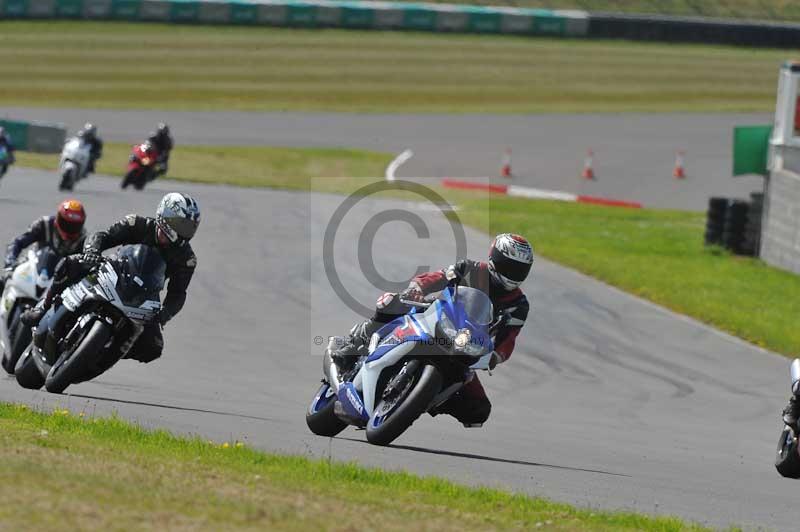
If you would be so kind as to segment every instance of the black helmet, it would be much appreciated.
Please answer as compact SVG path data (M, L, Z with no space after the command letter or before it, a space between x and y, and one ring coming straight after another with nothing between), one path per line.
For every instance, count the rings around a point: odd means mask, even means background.
M160 122L157 127L156 129L156 133L161 136L165 136L169 135L170 132L169 127L166 123Z
M87 122L79 132L78 135L88 139L92 139L96 138L97 132L97 128L94 124Z
M528 241L520 235L506 233L499 235L494 239L490 248L489 269L493 281L507 290L515 290L528 275L533 263L533 250Z

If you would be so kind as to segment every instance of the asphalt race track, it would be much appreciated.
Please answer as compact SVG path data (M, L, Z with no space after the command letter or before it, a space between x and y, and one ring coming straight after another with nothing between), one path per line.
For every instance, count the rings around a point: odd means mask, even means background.
M772 124L769 113L659 114L490 115L386 115L374 114L138 111L47 109L0 107L0 117L65 123L73 132L87 120L95 121L106 140L137 142L161 119L170 123L179 144L205 144L352 147L398 153L410 147L416 155L397 172L400 177L479 177L498 176L504 149L512 148L513 183L581 194L640 201L646 206L696 210L705 210L710 195L746 198L751 192L763 190L763 178L753 176L731 178L733 126ZM598 179L588 182L579 178L587 148L595 151L594 169ZM672 176L676 150L685 150L686 180L676 181Z
M257 448L354 461L369 465L445 476L462 482L499 486L593 508L628 509L655 514L671 514L717 526L738 524L788 530L796 527L797 484L779 477L772 463L780 425L779 413L789 392L788 360L763 351L541 259L525 287L534 308L511 361L483 379L495 407L491 418L483 429L464 429L452 419L423 417L389 449L366 445L364 433L349 429L333 440L313 436L305 426L304 411L320 379L320 353L313 338L342 333L358 318L331 288L323 272L322 236L342 197L159 182L141 193L119 191L117 180L94 177L78 185L76 196L87 203L90 228L100 228L131 211L151 213L163 192L178 188L196 195L205 215L194 244L200 261L185 310L165 328L166 356L148 366L126 360L95 381L70 387L68 396L22 390L12 378L0 377L0 399L49 408L56 405L93 414L115 412L145 425L227 441L242 440ZM428 204L364 199L344 217L335 239L335 266L344 287L357 301L370 306L379 290L368 285L355 258L360 232L369 218L403 211L426 222L430 239L420 239L408 224L394 221L378 229L374 248L376 270L394 281L411 276L419 264L435 267L451 263L456 253L450 225ZM0 183L0 241L7 241L38 216L52 211L59 200L54 173L14 168ZM487 235L466 231L468 256L483 257L488 243Z

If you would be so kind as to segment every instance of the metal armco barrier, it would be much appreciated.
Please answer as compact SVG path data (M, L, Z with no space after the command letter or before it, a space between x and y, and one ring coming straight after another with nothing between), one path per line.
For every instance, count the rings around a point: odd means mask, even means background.
M582 11L531 9L414 3L319 0L300 1L286 0L239 1L233 0L0 0L0 18L40 18L118 20L182 23L264 25L310 28L331 27L386 30L387 29L442 32L497 33L577 37L586 35L589 25L588 13Z
M63 125L57 124L49 124L34 122L27 122L12 120L0 119L0 126L3 126L10 135L13 143L18 150L46 153L60 153L66 137L66 129Z

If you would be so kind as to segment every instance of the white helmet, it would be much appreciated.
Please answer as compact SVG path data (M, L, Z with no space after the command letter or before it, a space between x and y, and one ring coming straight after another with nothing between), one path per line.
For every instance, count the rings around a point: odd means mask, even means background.
M508 233L497 235L492 242L488 264L490 273L494 282L509 291L518 288L528 275L533 263L533 251L531 246L525 238L519 235Z
M165 195L161 200L157 209L156 218L156 225L172 243L181 243L190 240L194 235L200 223L200 211L198 203L190 195L173 192Z

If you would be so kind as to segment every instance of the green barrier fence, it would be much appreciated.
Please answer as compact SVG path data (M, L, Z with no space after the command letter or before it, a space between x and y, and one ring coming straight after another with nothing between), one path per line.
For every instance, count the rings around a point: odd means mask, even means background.
M0 0L0 18L38 18L149 21L180 23L240 24L256 24L307 28L326 27L484 33L507 33L558 36L583 36L588 32L589 18L587 13L579 11L503 8L415 3L306 0L273 0L267 1L223 0Z
M12 142L17 149L22 150L26 150L28 146L28 123L19 121L7 120L0 120L0 125L4 128L11 138Z

